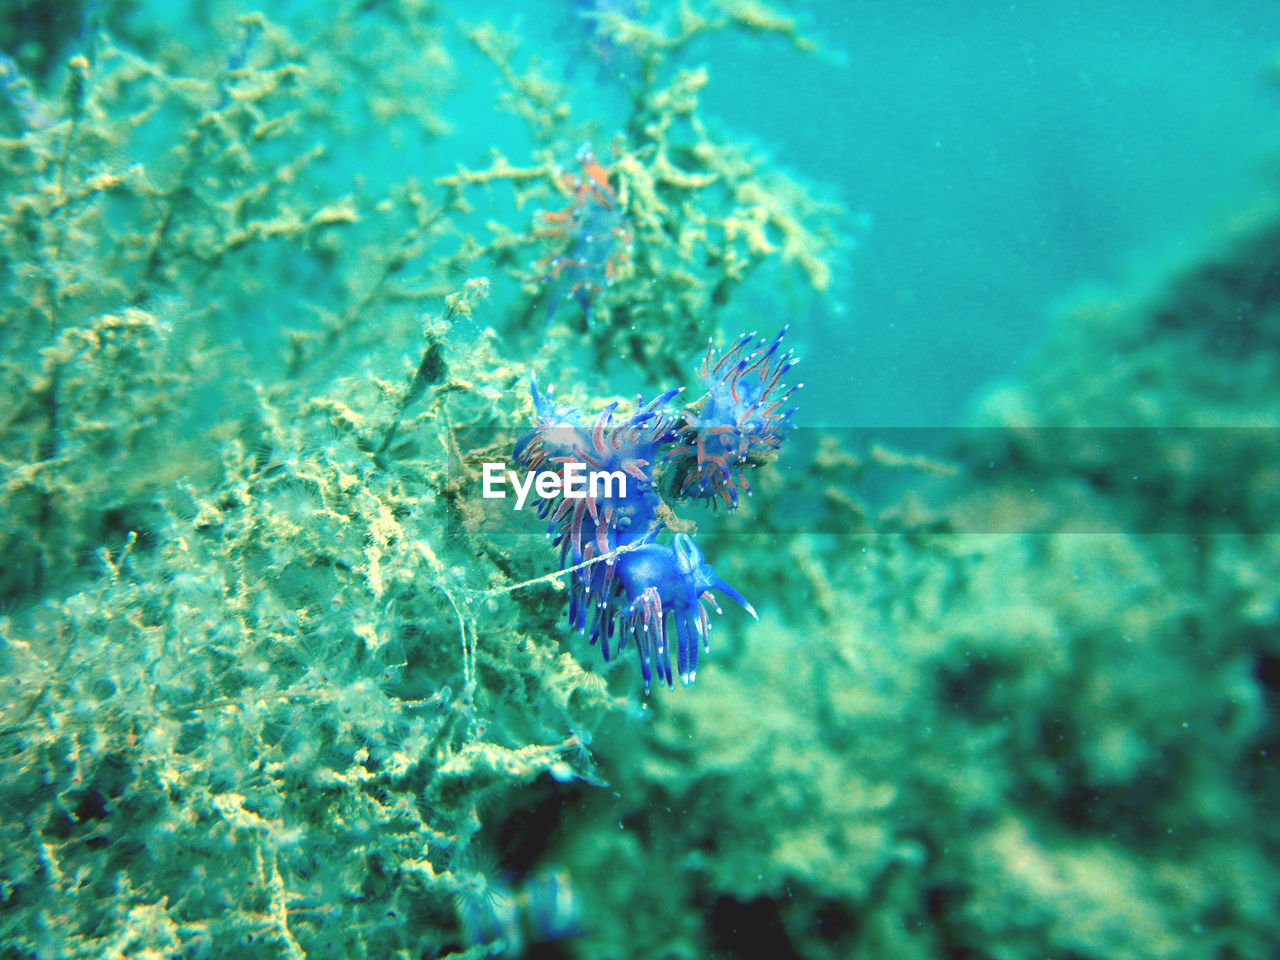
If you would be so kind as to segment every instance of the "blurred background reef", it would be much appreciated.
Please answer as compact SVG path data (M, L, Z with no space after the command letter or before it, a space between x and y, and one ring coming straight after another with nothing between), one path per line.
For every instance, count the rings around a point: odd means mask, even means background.
M876 318L840 313L840 271L861 228L830 189L808 182L705 115L705 51L743 42L822 59L822 29L756 0L641 7L601 1L560 11L559 49L426 0L274 4L261 13L210 0L165 15L131 0L58 4L19 0L0 19L0 258L0 957L671 957L1260 958L1276 956L1280 552L1274 530L1280 496L1280 205L1260 203L1179 264L1124 292L1077 299L1017 378L985 392L964 435L940 460L805 430L734 516L677 503L718 572L754 603L762 622L726 610L696 687L644 697L630 655L612 670L565 625L565 595L539 523L501 531L473 498L478 459L502 459L529 418L528 371L586 410L685 383L706 342L790 322L801 353L822 354L814 317L836 317L849 338ZM580 240L546 212L573 206L582 144L592 145L625 216L586 308L552 262Z

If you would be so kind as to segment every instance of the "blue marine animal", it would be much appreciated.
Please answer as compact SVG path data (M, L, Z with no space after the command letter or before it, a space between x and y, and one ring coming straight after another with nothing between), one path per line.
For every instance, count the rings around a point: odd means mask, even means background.
M722 499L734 509L745 468L758 465L780 447L794 409L778 409L794 390L781 380L796 361L792 353L777 354L785 329L771 342L764 341L749 351L754 334L741 336L718 359L710 348L700 373L707 393L696 412L671 407L680 390L670 390L647 402L638 397L633 414L618 417L615 402L589 422L576 407L556 405L531 376L535 425L515 445L514 459L532 472L561 471L572 462L628 480L622 488L589 488L579 498L561 494L540 504L540 516L549 520L548 535L560 551L560 569L570 571L570 625L600 644L605 661L634 640L647 694L654 675L673 688L676 673L685 686L695 681L700 647L709 651L709 609L722 613L713 594L720 593L756 617L752 605L715 573L691 537L677 532L669 544L661 540L672 516L659 491L658 466L671 462L677 472L676 495L696 499ZM670 664L674 637L676 671Z

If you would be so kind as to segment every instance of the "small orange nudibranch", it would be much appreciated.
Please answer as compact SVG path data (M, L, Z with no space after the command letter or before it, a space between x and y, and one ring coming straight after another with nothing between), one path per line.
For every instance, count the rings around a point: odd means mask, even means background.
M548 304L547 317L551 317L561 301L571 299L580 304L589 325L592 320L593 304L600 292L614 280L631 259L632 231L607 172L588 145L584 144L576 154L580 172L561 171L558 176L560 186L572 201L564 211L539 214L548 227L536 235L560 239L564 244L564 251L538 262L549 269L542 281L553 285Z

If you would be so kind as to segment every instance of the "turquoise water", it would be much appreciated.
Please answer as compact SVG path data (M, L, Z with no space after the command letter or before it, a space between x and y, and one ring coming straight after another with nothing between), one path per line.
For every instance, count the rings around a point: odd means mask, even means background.
M1050 958L1057 960L1230 960L1276 956L1280 703L1280 214L1280 30L1269 5L1071 4L892 9L883 4L713 2L439 3L411 0L10 3L0 7L0 629L0 960L97 957ZM489 465L516 483L565 460L615 469L636 486L580 502L548 492L540 517L480 494Z
M1276 88L1267 76L1277 43L1270 7L1260 3L1159 5L1078 2L1046 8L1025 4L897 10L878 4L796 4L795 13L825 48L817 57L757 39L703 43L690 59L708 64L714 79L705 96L708 112L736 135L763 144L781 165L832 192L849 210L857 246L840 264L839 311L817 311L809 335L833 361L828 378L810 374L811 413L834 426L928 426L966 423L972 397L993 379L1016 376L1056 304L1079 291L1141 278L1199 248L1229 215L1267 189L1266 158L1274 155ZM518 24L553 61L563 20L547 7L522 17L496 3L478 7L500 24ZM574 74L584 97L594 95L586 67Z
M857 371L856 399L839 390L817 395L832 424L926 425L962 423L973 394L992 379L1018 376L1030 345L1038 343L1053 305L1083 288L1134 279L1198 246L1228 214L1267 186L1261 161L1274 152L1276 91L1263 75L1277 44L1270 9L1264 4L1162 6L1082 2L1042 7L1034 4L890 10L880 5L837 5L806 10L840 55L838 62L803 64L759 48L721 53L711 62L719 83L707 101L729 123L763 138L784 163L838 189L843 201L872 224L848 262L847 313L823 323L821 337L835 350L836 371Z

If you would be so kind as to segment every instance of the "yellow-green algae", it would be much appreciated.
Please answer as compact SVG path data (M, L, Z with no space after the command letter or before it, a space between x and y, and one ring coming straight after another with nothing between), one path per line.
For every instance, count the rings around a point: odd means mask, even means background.
M5 956L484 956L510 945L466 945L458 909L500 869L473 852L487 804L540 778L596 780L589 744L602 716L629 703L562 646L562 594L543 544L489 535L463 489L473 457L467 436L509 437L514 417L524 417L529 340L541 339L548 358L584 337L571 323L513 333L543 292L531 262L541 248L529 210L475 239L453 173L427 164L403 180L344 178L330 158L372 138L416 151L448 138L445 99L457 76L450 51L483 34L429 2L347 3L283 23L209 4L217 46L203 49L180 35L93 35L40 90L49 124L4 114L2 244L9 283L0 297L0 493L2 713L0 717L0 952ZM697 71L664 71L654 52L633 118L651 128L609 161L636 197L627 208L650 232L674 224L673 204L698 230L676 244L645 233L633 276L674 330L630 351L657 368L716 327L700 310L762 261L797 265L798 283L825 286L824 247L836 239L822 206L758 160L708 136L696 115ZM539 136L532 196L554 194L552 155L572 156L568 111ZM704 155L687 174L664 152L675 143ZM516 293L490 297L493 267L517 277ZM730 29L744 17L700 16L698 30ZM626 321L612 317L594 333L600 345ZM786 19L773 16L756 26L788 33ZM496 155L491 172L517 167Z

